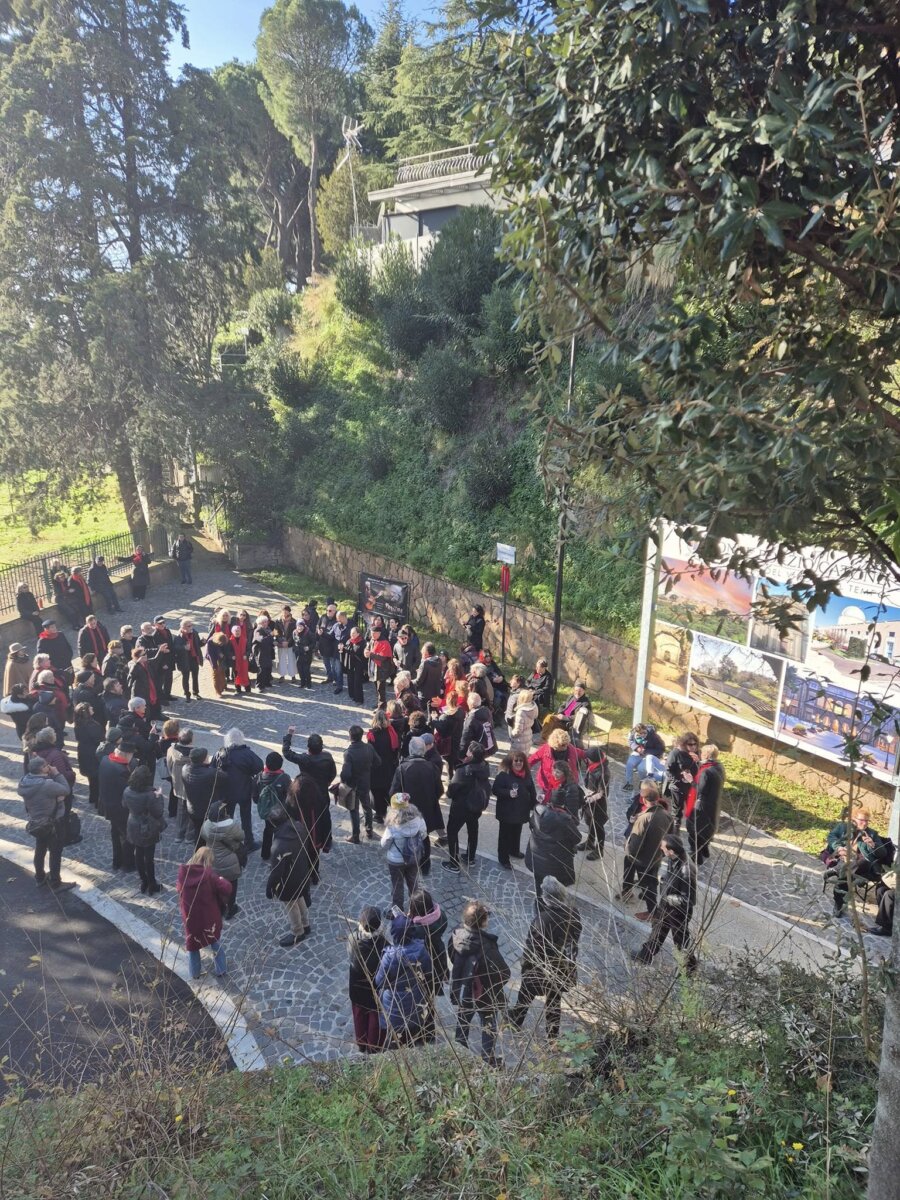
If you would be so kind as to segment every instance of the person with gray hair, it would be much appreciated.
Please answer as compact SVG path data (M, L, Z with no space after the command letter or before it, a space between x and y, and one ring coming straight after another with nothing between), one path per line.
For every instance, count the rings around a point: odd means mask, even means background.
M43 759L57 773L58 777L67 783L70 796L73 790L76 780L76 775L67 753L57 745L56 732L50 727L46 727L37 733L33 742L35 753Z
M559 1035L561 1016L561 997L577 983L576 964L582 921L565 887L555 876L549 875L543 879L536 913L528 932L523 953L519 994L509 1011L510 1021L515 1027L521 1028L532 1001L539 996L545 997L545 1019L548 1039L554 1043Z
M18 784L18 791L23 800L28 821L26 830L35 840L34 860L35 879L38 886L48 882L54 893L69 890L78 885L61 880L61 865L63 845L62 823L67 811L66 801L69 791L68 785L42 757L36 754L31 756L28 769ZM45 871L45 863L49 853L49 878Z
M429 834L435 832L443 836L445 825L439 802L442 786L431 762L426 759L426 745L421 737L415 736L409 740L408 756L399 763L394 773L389 793L408 793L411 803L423 817ZM423 870L426 875L430 869L430 844L426 840L425 855L422 861Z
M216 753L212 764L222 772L225 782L224 799L228 817L233 818L236 810L239 810L245 850L248 854L260 848L254 837L252 819L252 780L263 770L264 764L262 758L246 744L245 736L239 728L234 727L227 731L224 737L224 748ZM219 873L228 877L221 869Z

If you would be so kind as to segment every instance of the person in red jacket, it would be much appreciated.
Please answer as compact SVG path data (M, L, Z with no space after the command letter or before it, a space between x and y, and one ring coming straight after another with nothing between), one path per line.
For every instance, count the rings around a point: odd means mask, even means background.
M223 977L227 970L225 950L221 943L223 908L231 901L232 885L213 870L214 858L213 852L208 846L195 851L189 862L180 866L176 884L185 934L185 944L189 958L189 974L191 979L198 979L201 974L201 949L209 947L214 953L214 972L217 977Z
M229 638L233 653L234 661L233 667L235 690L239 695L243 690L249 694L251 690L251 681L249 671L249 662L247 650L247 631L245 626L236 622L230 628Z
M393 678L395 674L395 667L392 647L383 630L373 630L371 636L371 643L364 652L366 657L374 664L376 689L379 707L386 708L387 704L387 685Z
M586 760L585 752L571 743L571 738L565 730L555 729L550 734L546 743L533 752L528 760L529 766L538 765L537 786L543 790L544 803L549 803L550 797L558 785L552 774L553 766L557 761L567 764L574 780L578 778L580 762Z

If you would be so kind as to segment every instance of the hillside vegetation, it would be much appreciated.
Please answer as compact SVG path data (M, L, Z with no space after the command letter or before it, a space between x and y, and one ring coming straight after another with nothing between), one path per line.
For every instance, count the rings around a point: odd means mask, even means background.
M500 235L496 219L487 209L472 209L453 219L418 275L402 245L392 247L374 270L365 252L349 248L332 276L293 299L273 290L254 296L249 307L254 346L241 381L266 401L272 423L268 449L238 500L237 522L252 532L273 516L487 592L498 590L499 567L492 561L497 540L517 545L518 565L513 571L512 598L545 610L552 609L557 519L538 469L542 418L559 397L545 391L537 405L535 380L528 374L527 332L516 329L513 298L494 253ZM633 639L639 616L639 563L614 553L610 539L590 527L581 529L568 546L564 615L613 635ZM580 379L591 373L588 355L579 362ZM217 345L228 350L232 335L223 333Z

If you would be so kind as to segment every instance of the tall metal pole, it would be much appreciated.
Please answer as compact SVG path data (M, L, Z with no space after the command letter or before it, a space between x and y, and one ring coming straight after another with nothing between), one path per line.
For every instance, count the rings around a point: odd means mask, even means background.
M560 508L558 528L557 561L554 606L552 650L551 655L551 672L554 690L558 687L561 618L567 518L566 514L567 482L562 483L559 499ZM567 393L567 417L571 417L571 412L574 389L575 369L576 339L574 333L571 340L569 371Z
M657 522L658 544L648 536L645 561L639 646L637 658L633 714L633 724L637 725L645 720L646 694L655 625L656 601L658 592L662 549L662 522Z

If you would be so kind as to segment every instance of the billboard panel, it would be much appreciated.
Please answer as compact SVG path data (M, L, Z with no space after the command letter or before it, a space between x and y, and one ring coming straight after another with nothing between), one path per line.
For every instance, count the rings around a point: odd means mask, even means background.
M359 601L361 613L365 616L379 615L386 619L395 618L402 623L409 621L409 584L386 579L364 572L359 572Z

